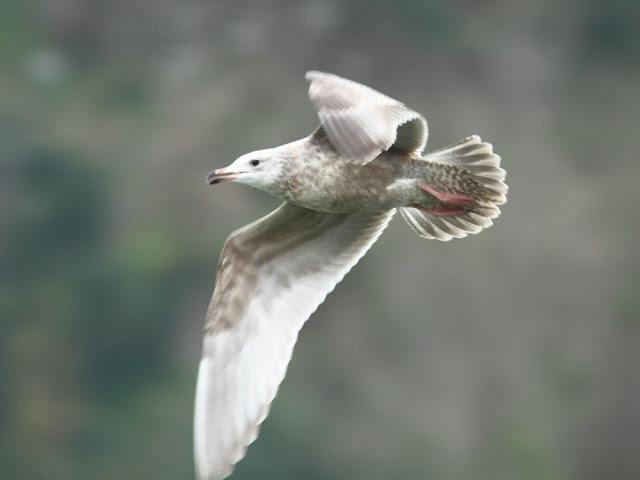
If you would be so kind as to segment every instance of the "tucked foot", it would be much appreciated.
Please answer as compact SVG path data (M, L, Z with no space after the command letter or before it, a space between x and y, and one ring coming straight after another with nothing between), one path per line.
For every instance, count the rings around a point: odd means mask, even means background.
M446 205L444 206L430 207L426 207L418 205L411 205L412 207L420 210L430 214L437 217L452 216L459 216L467 213L467 210L454 206L450 206Z
M442 203L445 204L442 208L448 208L454 206L458 206L469 205L473 203L473 198L469 196L461 194L453 194L439 191L423 182L420 182L418 186L425 193L435 198Z
M425 198L414 200L415 204L400 209L400 212L409 225L422 237L444 241L477 233L491 225L500 212L499 205L505 204L508 187L504 182L506 173L500 166L500 157L494 153L492 145L483 141L477 136L471 136L453 145L431 153L423 157L428 172L418 177L420 192ZM431 178L437 179L439 183L426 181Z

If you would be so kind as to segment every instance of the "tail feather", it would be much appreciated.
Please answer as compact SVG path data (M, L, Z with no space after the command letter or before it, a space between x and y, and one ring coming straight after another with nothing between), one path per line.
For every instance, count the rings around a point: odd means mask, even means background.
M504 182L507 173L500 166L500 157L494 153L492 145L481 140L479 136L473 135L458 143L426 155L423 159L428 162L432 162L433 166L446 165L453 168L453 176L462 180L463 192L472 198L473 202L464 214L448 216L433 215L425 211L410 207L404 207L400 209L401 214L410 226L422 237L444 241L477 233L493 224L493 220L501 214L498 205L505 204L508 187Z

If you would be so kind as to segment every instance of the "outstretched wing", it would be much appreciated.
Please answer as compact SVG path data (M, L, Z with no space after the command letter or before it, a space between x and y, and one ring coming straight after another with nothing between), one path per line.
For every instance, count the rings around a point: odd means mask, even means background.
M243 457L247 446L257 437L259 426L266 416L270 405L284 376L300 328L344 276L366 252L382 232L394 214L394 210L376 213L330 214L309 210L285 203L269 215L233 233L228 239L221 254L214 293L206 315L203 353L199 369L196 395L194 432L196 469L199 480L219 480L231 474L234 464Z
M382 152L392 147L410 154L420 155L426 144L428 135L427 123L422 115L407 108L403 103L382 94L368 87L332 74L310 71L304 76L310 84L309 96L318 114L322 127L335 147L348 161L363 165L371 161Z

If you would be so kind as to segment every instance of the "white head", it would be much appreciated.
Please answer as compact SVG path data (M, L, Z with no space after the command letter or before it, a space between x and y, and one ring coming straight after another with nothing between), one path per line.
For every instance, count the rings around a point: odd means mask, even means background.
M260 150L243 155L226 167L213 170L207 175L207 182L211 185L229 181L236 182L248 185L260 190L277 195L282 183L283 168L286 158L279 154L279 148L272 148Z

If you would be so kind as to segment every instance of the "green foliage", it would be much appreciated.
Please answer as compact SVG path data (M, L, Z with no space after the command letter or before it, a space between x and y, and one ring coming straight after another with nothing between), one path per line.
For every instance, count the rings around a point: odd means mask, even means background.
M105 432L93 427L100 424L101 410L115 402L119 404L166 369L166 350L179 287L172 281L176 260L170 244L159 248L156 240L145 240L132 244L114 242L109 229L109 199L108 178L105 173L64 153L45 148L31 149L2 170L15 192L8 211L2 271L0 305L4 334L0 342L5 358L2 364L7 378L15 379L11 390L3 383L2 397L7 407L4 412L14 412L9 429L2 432L3 442L16 459L21 459L26 445L9 440L24 435L24 442L37 444L42 434L53 435L80 453L93 443L103 443ZM29 418L14 414L34 401L44 416L55 415L61 407L67 416L60 424L35 426L32 432L28 431ZM50 463L33 463L26 467L24 478L40 478L57 471L61 473L72 466L59 464L52 458ZM48 447L43 445L44 450L30 448L30 455L47 457ZM43 384L36 381L36 392L31 392L32 378L45 380ZM117 441L131 446L126 437ZM83 413L93 412L90 417L81 417Z
M595 0L590 0L588 9L586 14L587 20L584 32L585 37L583 54L586 62L594 60L608 64L620 64L624 66L637 66L640 61L640 31L639 27L640 11L640 4L634 0L613 0L606 2Z

